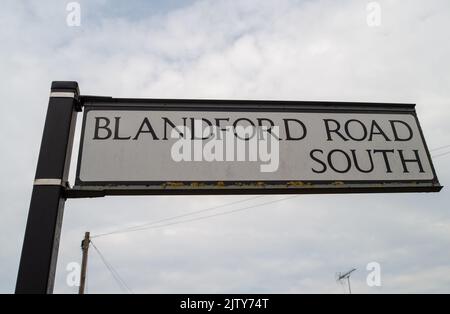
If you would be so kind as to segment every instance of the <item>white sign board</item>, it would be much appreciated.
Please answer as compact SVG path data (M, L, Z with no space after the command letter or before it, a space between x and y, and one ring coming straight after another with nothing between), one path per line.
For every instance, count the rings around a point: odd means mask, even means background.
M359 192L381 192L389 188L400 191L432 191L440 189L433 167L415 112L411 107L394 110L371 110L347 104L345 110L310 107L302 111L302 105L287 107L280 103L280 111L273 103L267 111L263 104L258 108L244 105L238 109L213 104L199 108L191 107L183 110L183 106L165 109L163 104L145 106L141 105L112 106L104 105L87 107L84 118L77 177L77 186L94 188L98 190L173 190L186 191L255 190L278 192L340 192Z

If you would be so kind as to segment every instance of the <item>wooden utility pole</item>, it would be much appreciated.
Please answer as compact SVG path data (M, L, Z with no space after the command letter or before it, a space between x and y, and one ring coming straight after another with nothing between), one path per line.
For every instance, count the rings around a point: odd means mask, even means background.
M81 245L82 251L82 261L81 272L80 281L79 294L84 294L85 289L86 277L87 267L88 253L90 242L90 232L86 232L85 235L84 240L83 240Z

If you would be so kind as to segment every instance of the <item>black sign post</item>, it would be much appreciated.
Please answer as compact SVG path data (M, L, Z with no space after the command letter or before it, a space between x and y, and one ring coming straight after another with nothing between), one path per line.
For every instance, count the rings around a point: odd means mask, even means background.
M77 113L80 109L79 104L79 91L77 82L52 82L51 91L46 119L40 150L25 235L16 286L16 293L21 294L35 293L42 294L52 293L53 289L61 229L72 147L75 129Z

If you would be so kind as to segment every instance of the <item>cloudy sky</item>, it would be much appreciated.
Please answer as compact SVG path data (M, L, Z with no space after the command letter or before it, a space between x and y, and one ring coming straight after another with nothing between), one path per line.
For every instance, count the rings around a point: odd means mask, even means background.
M67 1L41 1L3 0L0 12L0 89L2 114L0 118L1 153L0 244L0 292L9 293L14 290L21 248L51 80L74 80L79 82L81 93L121 97L259 99L394 102L416 103L424 133L435 158L435 166L442 184L447 186L450 179L450 155L444 155L449 149L436 149L450 144L450 3L446 0L381 0L381 25L368 24L367 1L295 0L245 0L157 1L81 0L81 26L67 26ZM194 217L252 207L232 214L145 230L95 238L96 246L133 292L166 293L343 293L345 288L335 282L335 273L357 267L352 280L353 291L363 293L450 293L450 193L445 188L440 194L421 194L300 196L283 201L284 196L168 197L116 197L68 201L66 206L55 289L56 293L75 293L78 289L67 284L67 265L81 260L80 243L85 231L99 234L212 207L231 204ZM95 250L90 251L88 293L122 293L124 289L118 285ZM366 265L371 262L381 263L382 287L368 287Z

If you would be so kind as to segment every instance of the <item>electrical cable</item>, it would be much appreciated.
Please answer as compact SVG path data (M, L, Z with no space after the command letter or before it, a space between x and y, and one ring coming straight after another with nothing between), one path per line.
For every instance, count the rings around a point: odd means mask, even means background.
M170 217L150 222L135 226L128 227L109 232L92 236L91 238L97 238L107 236L112 234L121 233L125 231L143 228L144 227L158 224L163 222L172 220L193 215L221 208L226 207L256 199L265 197L261 195L252 197L242 200L232 202L216 206L204 209Z
M107 235L120 234L141 231L151 229L155 229L164 227L169 226L196 221L203 220L219 216L222 216L242 211L271 204L294 198L299 196L295 195L293 196L287 197L280 199L275 200L262 203L232 210L205 216L189 219L179 221L160 225L155 225L157 226L152 225L141 228L123 231L112 232Z
M129 292L127 293L133 294L133 292L119 274L112 265L108 262L104 256L91 240L91 243L93 247L100 257L102 261L108 270L109 270L117 284L118 284L120 289L124 292Z
M443 145L445 146L438 147L430 150L430 152L438 151L443 149L450 148L450 145Z
M442 153L432 156L433 159L434 157L434 159L442 157L450 154L450 151Z

